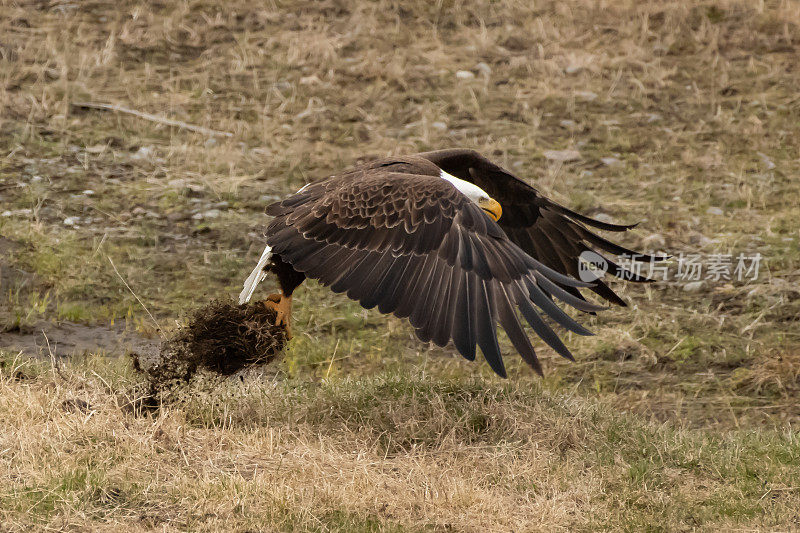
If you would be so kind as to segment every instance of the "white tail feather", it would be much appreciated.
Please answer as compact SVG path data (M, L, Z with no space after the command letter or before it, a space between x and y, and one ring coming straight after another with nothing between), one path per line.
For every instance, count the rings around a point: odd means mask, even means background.
M245 281L243 289L239 296L239 305L249 302L254 292L257 285L265 278L267 273L264 269L272 256L271 247L267 245L256 266L252 272Z

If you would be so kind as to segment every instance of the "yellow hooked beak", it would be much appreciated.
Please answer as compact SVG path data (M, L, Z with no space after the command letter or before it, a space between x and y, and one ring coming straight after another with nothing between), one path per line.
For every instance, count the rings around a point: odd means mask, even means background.
M481 199L478 203L479 207L483 210L492 218L496 221L498 221L502 214L502 208L500 204L495 200L489 197L485 199Z

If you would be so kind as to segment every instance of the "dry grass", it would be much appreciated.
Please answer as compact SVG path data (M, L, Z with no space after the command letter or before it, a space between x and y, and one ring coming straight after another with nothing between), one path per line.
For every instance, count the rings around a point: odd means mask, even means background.
M555 199L592 215L642 223L625 244L680 253L762 253L767 268L756 282L707 283L695 293L674 282L622 289L633 306L586 318L597 337L568 339L579 363L564 363L543 347L547 378L540 382L514 356L508 358L511 384L494 379L486 368L418 344L405 324L361 308L312 284L298 292L296 336L272 378L216 387L152 417L128 411L122 394L136 382L125 360L92 353L59 372L45 364L8 362L1 370L0 529L164 529L470 530L798 528L799 358L800 195L799 5L793 1L594 2L582 0L530 2L344 0L261 4L188 0L184 2L0 2L0 321L8 327L61 320L96 325L124 322L130 330L154 336L151 320L114 274L106 255L161 323L169 329L191 308L236 291L258 256L264 204L364 157L456 146L475 148L531 181ZM83 101L110 103L234 135L209 137L137 117L70 106ZM565 164L546 159L545 150L578 149L582 159ZM467 81L455 77L463 69L475 75Z
M365 379L328 380L315 384L291 384L254 379L208 387L198 381L175 408L166 406L154 416L130 408L134 380L117 364L111 367L73 366L54 371L29 365L5 369L0 384L0 409L5 421L1 468L8 483L0 494L1 523L11 531L32 525L55 529L83 528L140 530L323 530L368 531L433 529L461 531L567 529L675 529L698 523L715 529L735 524L751 528L787 525L797 518L796 472L800 464L800 444L795 433L742 432L717 435L649 424L572 395L548 393L535 386L508 383L488 388L484 381L466 378L443 381L420 375L382 375Z

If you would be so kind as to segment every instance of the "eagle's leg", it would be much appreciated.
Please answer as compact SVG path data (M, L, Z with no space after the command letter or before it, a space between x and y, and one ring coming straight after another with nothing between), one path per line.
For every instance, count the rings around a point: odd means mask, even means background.
M275 321L276 325L283 325L286 329L287 340L292 338L291 329L291 318L292 296L293 292L305 279L305 274L295 271L289 263L283 261L281 257L276 255L272 259L269 269L275 273L279 284L280 292L275 294L271 294L263 303L267 308L275 311L276 315Z
M282 293L276 293L268 296L267 299L262 302L267 309L273 310L276 314L275 324L284 326L286 330L286 334L288 339L292 338L291 329L291 314L292 296L286 296Z

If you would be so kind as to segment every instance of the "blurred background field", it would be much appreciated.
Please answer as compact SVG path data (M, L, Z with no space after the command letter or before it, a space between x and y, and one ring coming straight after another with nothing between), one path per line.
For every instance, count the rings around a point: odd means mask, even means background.
M458 531L800 529L800 288L800 67L800 4L794 1L413 1L189 2L0 2L0 347L0 529ZM546 377L539 380L505 342L510 380L496 379L486 364L465 362L452 350L421 345L406 322L377 314L311 283L297 291L294 338L281 362L232 383L190 387L182 401L150 414L130 409L126 392L138 381L125 350L146 348L159 340L154 322L120 280L126 281L166 332L212 298L235 295L261 252L265 204L365 158L449 147L475 148L564 205L597 218L641 225L621 239L632 248L688 254L762 254L759 279L618 286L630 306L578 318L597 334L593 338L565 337L578 362L568 363L538 342ZM111 104L212 130L203 134L136 115L76 106L83 102Z

